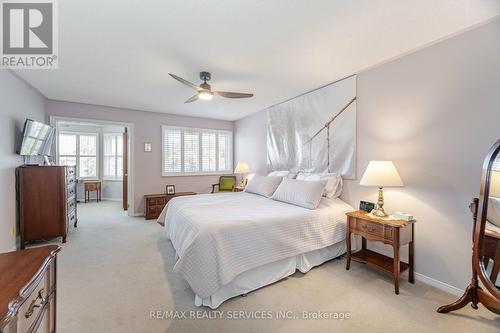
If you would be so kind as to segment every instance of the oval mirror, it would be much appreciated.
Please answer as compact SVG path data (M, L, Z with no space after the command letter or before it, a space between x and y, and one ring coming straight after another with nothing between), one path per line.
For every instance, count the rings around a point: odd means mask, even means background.
M474 259L474 263L480 279L485 288L490 292L493 297L500 300L500 281L499 277L500 265L500 140L492 148L484 162L478 214L478 218L474 235L474 245L477 255Z

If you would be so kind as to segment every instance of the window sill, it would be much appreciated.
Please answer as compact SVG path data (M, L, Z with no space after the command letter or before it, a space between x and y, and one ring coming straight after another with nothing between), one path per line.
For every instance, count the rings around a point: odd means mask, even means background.
M233 175L233 172L228 170L229 171L221 172L201 173L164 173L163 172L162 177L180 177L199 176L214 176L229 175Z
M104 178L101 180L105 181L112 182L123 182L123 179L121 178Z

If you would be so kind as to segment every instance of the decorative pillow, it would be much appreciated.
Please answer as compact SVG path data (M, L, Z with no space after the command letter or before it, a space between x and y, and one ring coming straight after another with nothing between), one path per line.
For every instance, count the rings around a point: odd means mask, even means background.
M316 209L320 203L327 181L306 181L284 178L280 185L274 193L271 199L288 203L310 209Z
M498 227L500 227L500 198L494 197L490 197L489 199L487 215L487 220Z
M284 177L277 177L263 176L255 175L249 182L245 189L245 193L246 192L257 194L267 197L271 197L281 182Z
M342 193L343 182L342 178L339 174L335 173L298 173L296 180L313 181L327 181L323 195L324 196L330 198L335 198L339 197Z

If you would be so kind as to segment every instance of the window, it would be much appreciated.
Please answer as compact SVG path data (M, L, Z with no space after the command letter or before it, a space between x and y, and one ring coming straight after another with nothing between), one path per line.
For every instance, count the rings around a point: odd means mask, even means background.
M215 174L232 172L232 132L220 130L202 129L162 126L162 148L163 152L162 161L162 176L202 174Z
M97 170L98 161L97 156L98 134L92 133L74 133L69 132L65 133L60 133L58 140L58 147L59 165L69 165L76 166L79 178L97 178L98 175Z
M492 170L499 171L500 171L500 156L498 156L493 163L492 168Z
M103 168L104 178L109 179L122 179L123 175L123 135L120 133L105 133L103 136Z

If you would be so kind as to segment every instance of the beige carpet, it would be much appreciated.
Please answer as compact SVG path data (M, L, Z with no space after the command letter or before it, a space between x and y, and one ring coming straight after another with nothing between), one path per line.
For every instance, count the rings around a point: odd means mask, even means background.
M500 319L482 307L477 312L469 307L452 314L443 315L435 312L437 307L455 300L453 296L418 282L414 286L402 280L400 296L394 295L391 278L354 262L350 271L346 271L342 260L334 260L314 269L305 275L297 273L289 278L251 293L246 297L238 297L226 302L218 309L226 319L150 319L150 311L187 311L185 316L190 317L189 311L202 311L194 314L201 316L220 316L220 313L193 306L194 296L186 283L172 271L174 260L174 252L170 242L166 239L163 228L154 222L138 218L128 218L118 203L110 202L79 204L79 229L72 232L59 257L59 278L57 323L59 332L272 332L475 332L498 332L500 328ZM276 311L301 318L303 311L331 313L336 312L348 312L351 318L342 320L334 319L311 320L297 319L276 319ZM229 318L248 315L270 316L271 319L251 320L238 320Z

